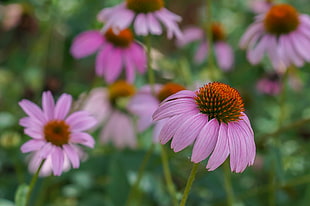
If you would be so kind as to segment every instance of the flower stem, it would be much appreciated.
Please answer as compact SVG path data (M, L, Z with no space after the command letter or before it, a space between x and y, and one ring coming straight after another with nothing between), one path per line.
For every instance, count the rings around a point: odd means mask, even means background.
M187 200L191 187L196 175L198 167L198 163L194 163L189 177L188 178L186 186L183 194L182 199L179 206L185 206Z
M224 170L224 186L227 196L227 205L232 206L234 203L234 198L235 200L233 190L231 182L231 172L229 166L229 162L227 161L223 164Z
M138 187L143 176L143 174L145 170L145 168L153 152L155 145L156 144L152 143L149 149L145 155L143 160L138 171L138 175L136 180L129 193L128 198L126 202L126 205L129 206L130 204L137 192Z
M46 159L42 160L36 172L32 178L31 180L27 194L26 201L26 205L30 204L29 203L30 197L33 189L38 178L39 173L45 161L45 160Z
M178 205L178 202L176 196L176 192L174 184L172 180L171 174L169 166L167 154L164 146L165 145L161 145L161 154L163 167L165 179L167 184L168 192L169 192L172 199L173 205L176 206Z
M145 42L146 46L147 60L147 66L148 78L149 86L150 84L152 94L156 93L155 92L154 89L155 79L154 72L152 68L152 64L151 47L151 37L149 34L147 37L146 35Z

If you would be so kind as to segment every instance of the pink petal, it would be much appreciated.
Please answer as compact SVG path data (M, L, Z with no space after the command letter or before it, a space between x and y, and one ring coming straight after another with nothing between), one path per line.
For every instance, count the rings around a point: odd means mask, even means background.
M135 42L134 41L131 45L127 54L131 56L130 57L135 65L139 73L143 74L146 70L147 59L145 51L142 46Z
M29 115L33 120L37 121L37 123L41 125L45 123L46 121L45 116L41 109L35 104L28 100L25 100L25 99L19 102L20 107L21 106L25 113Z
M96 119L89 115L90 114L86 111L79 111L71 114L66 120L67 124L68 124L71 126L71 130L74 132L79 131L83 131L91 128L96 125L97 122Z
M208 161L208 163L206 167L209 171L213 171L214 170L218 167L225 161L229 154L229 147L227 130L228 128L227 124L223 123L221 123L220 126L218 140L217 142L214 150Z
M148 29L147 24L146 15L142 13L141 13L137 15L134 23L134 26L136 34L139 35L146 36L148 33Z
M81 58L89 55L96 52L102 44L104 41L104 39L102 35L99 31L91 30L93 31L87 31L80 34L74 39L72 45L70 49L71 54L76 58Z
M46 142L41 140L30 140L28 141L21 146L21 149L22 153L26 153L39 150Z
M260 23L255 23L249 26L245 33L241 38L240 42L239 43L239 47L243 49L245 49L248 45L251 40L252 42L252 40L254 36L260 34L263 30L264 32L264 27L263 23L259 22Z
M293 43L290 41L289 36L285 35L282 35L280 38L280 43L283 47L282 51L285 52L284 58L285 57L290 61L288 62L292 63L297 66L300 67L303 65L303 61L301 57L296 53L293 47Z
M200 64L206 59L208 52L208 47L206 42L202 42L199 46L195 54L194 61L195 59L195 63Z
M74 146L72 145L65 144L64 146L63 144L63 149L65 153L68 157L71 163L73 168L79 168L80 164L80 160L79 155Z
M55 147L54 150L51 155L52 159L52 166L53 172L55 176L60 176L62 172L64 164L64 155L62 149L59 147Z
M171 12L165 8L162 8L162 9L155 12L155 16L156 15L158 19L160 19L162 23L166 26L167 31L167 35L168 39L170 39L174 36L179 39L182 38L182 33L179 28L177 22L181 21L182 19L181 17Z
M72 99L71 95L67 94L62 94L58 100L56 104L55 109L54 117L55 119L59 119L61 120L65 118L70 110L71 109Z
M192 26L183 30L183 34L182 38L177 40L177 45L180 47L182 47L190 43L198 40L202 40L203 38L204 33L203 30L197 27Z
M70 137L70 142L72 143L76 143L84 145L88 147L93 148L95 144L95 142L93 138L88 133L84 133L80 132L81 133L72 133Z
M192 154L191 161L197 163L204 160L205 159L209 156L214 149L216 145L219 133L219 130L220 126L218 120L214 119L212 119L202 128L198 136L194 145Z
M25 134L35 139L43 139L44 137L43 131L42 130L38 130L38 128L25 128L24 131Z
M160 133L163 128L163 126L167 123L167 119L163 120L161 120L156 123L153 130L153 142L155 143L159 143L160 141Z
M294 47L297 52L298 52L299 56L300 56L307 61L310 61L310 40L306 38L302 35L297 32L295 32L290 34L289 33L289 37L294 44Z
M155 18L153 13L150 13L146 14L146 20L150 33L156 35L161 35L162 33L162 29L160 24L156 18Z
M215 52L217 60L218 63L220 68L221 68L225 71L227 71L231 69L233 65L234 60L234 56L233 51L230 45L229 45L225 42L218 42L216 43L215 44Z
M263 36L261 40L256 44L255 48L249 48L247 53L247 57L250 62L255 65L259 63L263 57L266 50L269 44L269 36Z
M192 98L192 99L196 96L195 92L188 90L182 90L168 97L164 100L163 99L162 103L176 99L183 98Z
M178 152L182 150L186 147L193 143L197 137L204 125L208 122L208 118L205 114L199 113L195 115L194 115L188 119L184 120L183 124L179 126L179 128L176 132L172 140L171 147L176 152Z
M42 148L38 151L41 158L44 159L48 157L54 150L56 146L55 146L49 142L46 143L46 144L42 146Z
M111 83L115 81L118 77L120 75L123 63L122 56L122 49L116 48L114 48L111 52L110 58L107 60L106 64L106 68L104 71L104 76L107 83Z
M106 69L106 65L108 60L112 54L113 46L109 43L107 43L98 53L96 59L96 67L95 65L96 74L99 76L103 76Z
M49 91L45 92L43 92L42 103L43 111L45 115L45 116L48 121L53 119L54 117L54 111L55 105L53 97L51 92Z
M147 94L141 93L132 97L129 102L127 107L130 112L134 114L139 116L144 115L146 111L149 112L153 113L158 107L159 106L159 102L157 98L156 98L150 94Z
M135 78L135 73L134 68L135 66L132 59L131 60L130 54L127 53L131 51L129 50L124 50L123 53L124 62L125 66L126 74L126 81L130 83L134 83L133 82Z

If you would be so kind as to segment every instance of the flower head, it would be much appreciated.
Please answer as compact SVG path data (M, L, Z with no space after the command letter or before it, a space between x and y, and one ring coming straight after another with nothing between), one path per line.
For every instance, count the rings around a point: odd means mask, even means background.
M100 134L100 141L103 143L107 143L111 141L117 148L131 147L132 148L136 147L137 143L134 128L133 122L127 111L127 103L131 97L135 92L135 88L130 84L124 81L116 81L107 88L96 88L92 90L86 98L82 107L84 110L88 111L95 116L98 121L97 128L103 124Z
M264 13L257 16L255 22L251 25L243 36L240 41L240 48L247 48L247 59L253 64L258 64L266 53L270 59L274 68L281 71L292 65L300 67L303 66L304 62L310 62L310 16L303 14L299 14L295 8L287 4L278 4L270 7L270 9Z
M161 35L163 30L161 23L166 27L168 34L167 34L169 39L175 36L179 39L182 35L177 23L181 21L181 17L171 12L165 8L163 0L127 0L122 3L111 8L106 8L101 11L98 15L98 20L106 24L105 25L102 31L106 31L111 27L115 33L128 27L133 23L134 25L134 30L137 35L147 36L148 34Z
M161 101L165 99L169 96L178 92L186 89L181 85L174 83L170 82L164 85L156 84L153 88L153 93L151 87L147 85L143 87L133 96L129 102L127 107L130 112L138 117L137 127L139 132L143 131L150 127L153 123L152 115L159 105ZM153 137L153 142L159 142L159 133L165 121L166 120L161 120L156 123L154 128Z
M126 73L126 80L129 82L133 82L135 78L135 68L140 73L144 73L146 70L146 55L143 47L134 41L132 32L128 29L125 29L119 32L118 34L114 33L112 29L108 29L103 35L98 31L87 31L80 34L74 39L71 48L71 54L76 58L81 58L89 55L98 51L96 59L96 74L105 78L108 83L113 83L121 74L123 66Z
M253 164L255 156L255 151L254 134L249 120L244 112L242 99L238 91L223 83L215 82L207 84L195 91L183 90L165 99L160 105L158 109L154 112L153 117L155 121L167 119L159 135L160 142L164 144L172 139L171 146L175 152L181 151L194 142L194 144L191 161L197 163L205 159L210 155L206 169L213 170L220 166L230 154L230 162L231 170L237 172L241 172L249 165Z
M213 23L211 28L212 30L212 41L213 41L216 58L219 67L225 71L229 70L233 67L234 59L233 51L230 45L226 41L226 36L223 29L222 25L218 23ZM184 30L183 37L177 41L178 46L182 47L190 43L195 41L199 41L200 43L195 55L195 62L199 64L203 62L206 59L208 51L208 46L206 36L207 36L206 32L202 29L197 27L189 27Z
M282 89L280 75L277 73L270 73L266 75L262 78L256 83L256 89L260 92L264 94L273 95L278 95L281 91Z
M21 150L23 153L34 152L31 161L34 166L39 166L40 162L45 159L46 161L43 166L47 169L46 173L53 171L54 175L59 176L64 171L65 160L70 160L66 162L71 162L73 168L78 168L80 163L80 150L81 150L77 144L81 144L91 148L94 147L94 140L89 134L83 131L91 128L96 124L96 120L85 111L80 111L68 114L71 108L72 98L69 94L63 94L55 104L51 92L43 92L42 103L42 109L33 103L27 100L20 101L19 104L28 116L21 119L19 124L25 128L24 133L33 138L21 146Z

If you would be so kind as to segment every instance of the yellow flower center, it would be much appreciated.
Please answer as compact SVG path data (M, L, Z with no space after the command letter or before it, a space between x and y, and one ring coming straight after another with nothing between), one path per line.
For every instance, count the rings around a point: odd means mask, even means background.
M128 9L132 10L136 13L146 13L153 12L159 10L164 7L164 3L163 0L126 0L127 6Z
M123 80L120 80L115 82L108 87L109 93L109 97L112 104L116 103L117 100L122 98L126 98L131 96L135 94L135 90L134 86L130 84Z
M278 35L290 33L292 31L296 30L300 22L298 17L298 13L295 8L287 4L278 4L280 5L275 5L271 7L269 11L267 13L264 20L264 26L267 32L268 32L272 34Z
M212 38L213 38L212 40L216 42L216 41L220 41L225 39L225 34L223 29L221 25L222 24L217 23L213 23L211 28L212 32Z
M238 91L228 85L217 82L207 84L197 90L195 99L199 109L201 113L208 115L209 119L210 120L214 118L221 122L226 123L234 121L238 121L243 114L240 113L244 111L244 105L241 97Z
M159 92L158 91L157 97L159 101L162 101L173 94L174 94L182 90L186 90L184 89L186 88L178 84L174 83L168 83L164 85Z
M133 41L133 36L132 32L128 29L123 30L118 33L120 34L115 34L112 29L110 29L105 33L105 37L107 41L111 43L115 46L117 47L121 47L125 48L129 46Z
M45 139L47 142L51 142L53 144L57 146L61 146L68 143L70 135L70 130L69 126L65 121L61 120L51 120L53 121L49 121L44 127L44 133Z

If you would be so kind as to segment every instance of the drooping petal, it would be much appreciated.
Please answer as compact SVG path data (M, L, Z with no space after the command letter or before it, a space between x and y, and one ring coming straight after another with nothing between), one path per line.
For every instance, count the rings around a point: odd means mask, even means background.
M63 170L64 162L64 154L61 148L59 147L55 147L54 150L51 155L52 155L52 166L53 172L55 176L60 176Z
M225 161L229 154L229 147L227 130L228 128L227 124L223 123L221 123L220 126L218 138L215 148L208 161L208 163L206 167L209 171L213 171L214 170L218 167Z
M87 133L80 132L78 133L72 133L70 137L70 142L72 143L76 143L84 145L88 147L93 148L95 144L95 142L93 138Z
M122 56L122 50L118 48L114 48L111 52L110 58L107 61L105 66L106 66L105 70L104 71L104 76L107 83L111 83L115 81L117 79L121 72L123 63Z
M62 94L59 98L57 102L55 107L54 118L56 119L60 119L60 120L64 119L67 115L71 108L72 100L72 96L68 94Z
M63 144L63 149L65 153L68 157L71 163L73 168L79 168L80 164L79 154L78 153L73 145L65 144L64 146Z
M289 34L289 37L294 44L294 47L297 52L304 60L309 61L310 61L310 40L306 38L302 35L297 32L292 32L294 33Z
M133 42L130 46L129 50L130 50L128 54L135 65L135 68L136 66L138 72L142 74L146 71L147 59L146 54L142 46L135 42Z
M48 157L53 151L55 147L54 145L53 145L49 142L48 142L42 146L42 148L38 151L41 158L44 159Z
M74 39L70 49L70 51L73 57L77 58L81 58L89 55L96 52L102 44L104 42L104 38L102 34L98 31L93 30L91 31L87 31L80 34Z
M231 69L233 65L234 59L233 51L230 45L229 45L225 42L219 42L215 43L215 52L217 60L219 67L225 71L227 71Z
M194 145L192 154L191 161L197 163L204 160L205 159L209 156L214 149L218 139L219 131L220 126L218 120L214 119L212 119L202 128L198 136Z
M146 20L148 28L148 30L149 30L151 34L157 35L161 35L162 33L162 29L160 24L156 18L155 18L153 13L149 13L147 14L146 15Z
M55 106L54 99L51 92L49 91L45 92L43 92L42 103L43 111L47 120L48 121L54 118L54 110Z
M197 137L204 125L208 122L208 118L205 114L199 113L195 115L194 115L188 119L186 119L176 132L172 140L171 147L176 152L178 152L182 150L186 147L193 143Z
M177 45L180 47L182 47L190 43L198 40L202 40L203 38L204 33L202 29L197 27L191 26L193 27L189 27L183 30L183 34L182 38L177 40Z
M255 23L251 25L250 26L245 33L241 38L240 42L239 43L239 47L243 49L245 49L248 45L251 40L252 42L252 40L254 36L259 34L263 32L261 31L264 31L264 25L261 23Z
M126 73L126 81L130 83L134 83L133 82L135 78L135 66L132 59L131 60L130 55L131 54L127 53L131 51L129 50L128 49L123 51L123 56L124 62Z
M195 54L194 61L195 59L195 63L200 64L206 59L208 52L208 48L207 43L203 41L199 46Z
M34 151L40 150L41 148L46 142L41 140L30 140L28 141L21 146L21 151L24 153L26 153Z
M107 43L98 53L96 58L96 62L95 69L97 75L99 76L103 76L105 72L106 68L106 63L107 65L108 59L111 57L109 56L114 54L112 54L113 46L109 43Z
M164 8L162 8L162 9L155 12L156 17L164 24L167 30L167 35L168 39L170 39L174 36L176 36L176 38L182 38L182 33L179 28L177 24L178 21L181 21L181 17L180 17L175 14Z
M89 115L90 114L86 111L79 111L71 114L66 120L67 124L71 126L71 130L74 132L78 131L82 131L90 129L94 126L95 126L97 122L96 119Z
M146 36L148 33L148 29L146 15L142 13L141 13L137 15L136 18L135 23L134 21L134 26L136 34L139 35Z

